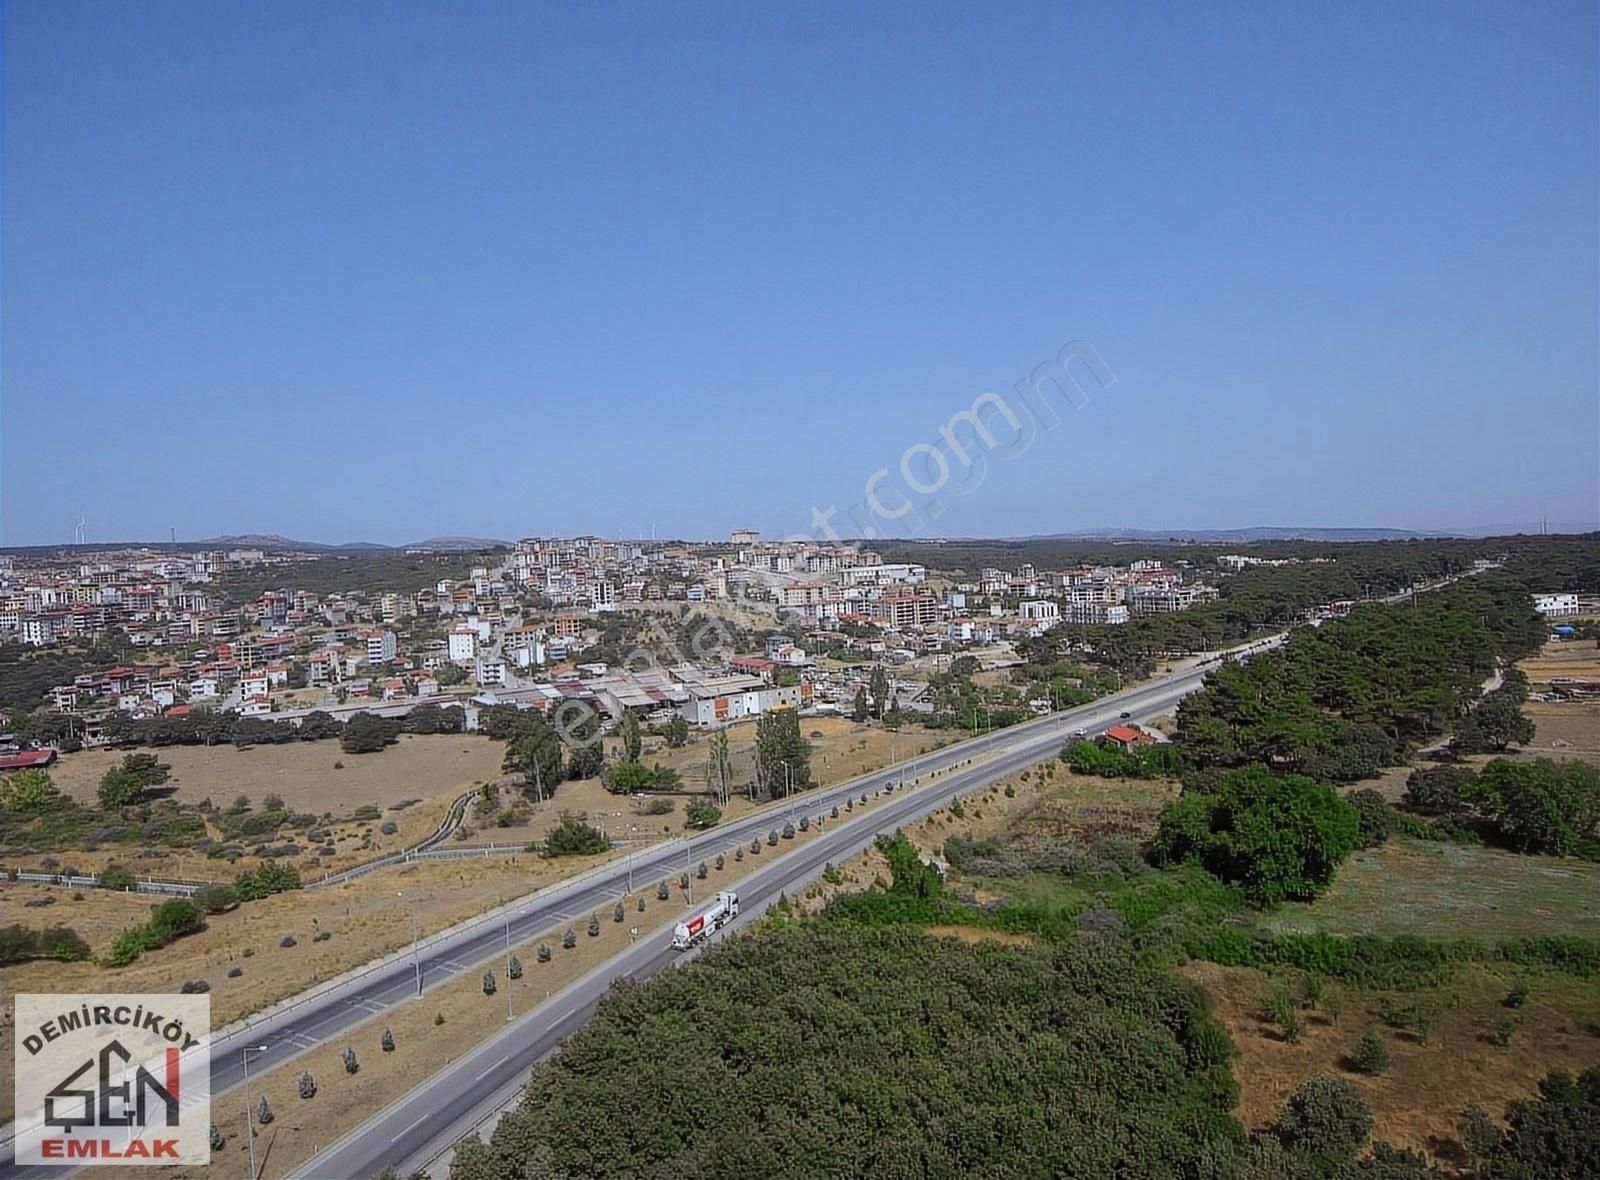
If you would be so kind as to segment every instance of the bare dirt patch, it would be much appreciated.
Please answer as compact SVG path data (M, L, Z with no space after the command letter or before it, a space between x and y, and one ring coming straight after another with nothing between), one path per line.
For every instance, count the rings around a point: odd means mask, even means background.
M1249 1131L1268 1127L1298 1084L1320 1073L1345 1078L1358 1087L1374 1116L1374 1137L1429 1154L1443 1166L1458 1167L1463 1161L1455 1125L1463 1108L1476 1101L1498 1117L1507 1101L1535 1096L1538 1081L1554 1068L1577 1072L1593 1064L1600 1051L1600 1041L1591 1030L1595 1009L1591 983L1558 976L1527 977L1531 992L1509 1046L1495 1045L1492 1030L1511 1014L1500 1002L1518 977L1484 969L1470 970L1426 997L1440 1009L1439 1024L1425 1043L1381 1025L1381 994L1329 986L1342 1005L1337 1023L1318 1011L1309 1012L1303 1039L1291 1044L1261 1015L1264 1000L1288 981L1254 970L1192 961L1180 973L1205 987L1213 998L1216 1016L1228 1029L1240 1051L1233 1069L1242 1089L1236 1115ZM1345 1068L1345 1060L1367 1028L1377 1028L1391 1055L1389 1069L1375 1078ZM1397 1002L1411 1002L1417 996L1396 994Z
M959 925L933 925L926 928L928 934L939 937L950 937L966 943L995 943L1008 946L1033 948L1037 945L1037 940L1031 935L1025 933L1009 932Z

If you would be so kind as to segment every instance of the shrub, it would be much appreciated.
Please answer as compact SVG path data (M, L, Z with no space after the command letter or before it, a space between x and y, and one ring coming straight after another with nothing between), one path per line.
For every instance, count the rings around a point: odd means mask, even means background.
M563 934L562 941L562 945L564 949L573 949L577 944L577 937L574 929L570 928Z
M205 929L206 924L202 910L188 899L172 899L153 907L151 917L144 925L125 930L114 942L106 963L114 967L126 966L138 958L143 952L163 947L179 938Z
M236 907L240 900L237 890L233 886L222 884L203 886L193 894L192 900L208 914L221 913Z
M1477 781L1477 774L1467 766L1444 765L1415 770L1410 774L1401 800L1406 806L1424 815L1445 816L1461 815L1468 810L1468 799L1472 794Z
M285 936L281 939L279 944L281 948L291 948L297 946L297 939L291 934Z
M373 821L380 819L382 814L379 808L370 804L364 804L357 807L352 814L352 820L359 822Z
M325 930L318 930L313 937L313 942L316 943L330 940L332 937L332 932Z
M637 911L643 913L646 909L646 900L643 894L640 894L637 900Z
M777 829L773 829L769 831L767 839L768 846L775 846L778 844L780 837Z
M679 881L679 889L686 891L690 888L690 874L686 871L680 874Z
M497 987L495 977L493 972L487 970L482 973L482 990L484 995L491 996L496 993Z
M345 1071L348 1075L353 1075L359 1072L359 1065L356 1052L353 1047L347 1047L343 1052L342 1057L344 1065Z
M445 1024L445 1015L441 1012L436 1012L433 1023L437 1027Z
M1388 1067L1389 1057L1386 1045L1381 1035L1375 1029L1369 1029L1359 1039L1351 1056L1352 1063L1359 1072L1374 1076L1382 1073Z
M601 923L597 914L592 914L587 927L587 934L591 937L597 937L601 932Z
M118 891L128 891L134 888L134 879L132 874L128 869L113 863L106 866L99 875L98 883L101 888Z
M838 885L842 883L844 879L842 872L833 863L829 862L825 864L822 875L824 881L831 885Z
M210 992L210 984L204 979L185 981L180 988L180 994L203 994Z
M735 862L741 862L744 858L744 850L742 845L736 847L734 853Z
M1277 1125L1278 1136L1289 1146L1301 1148L1326 1160L1352 1160L1371 1133L1372 1117L1358 1091L1347 1081L1320 1076L1315 1076L1300 1084L1280 1114Z
M1501 1019L1496 1023L1492 1038L1495 1044L1501 1047L1508 1047L1511 1043L1519 1023L1515 1017L1508 1016Z
M396 1046L395 1039L390 1028L385 1027L380 1040L381 1051L387 1053L395 1051Z
M802 815L798 823L798 829L802 832L809 831L810 827L810 821L808 816Z
M261 1125L267 1125L271 1123L275 1117L266 1097L263 1095L256 1109L256 1122Z
M237 978L242 976L243 970L241 966L233 965L227 972L227 978Z
M1349 793L1345 800L1356 809L1358 815L1359 833L1359 847L1364 848L1376 847L1386 842L1393 826L1393 809L1381 793L1371 787Z
M538 946L536 953L537 962L546 963L551 962L553 955L552 950L548 944L542 943Z
M225 1149L226 1141L220 1130L215 1123L211 1123L209 1129L208 1136L210 1149L214 1152L220 1152Z
M1253 904L1267 907L1289 899L1312 900L1328 887L1339 865L1355 848L1359 840L1359 813L1331 788L1299 775L1280 776L1258 766L1225 774L1212 794L1185 794L1163 808L1151 856L1159 863L1169 864L1192 860L1223 881L1236 884Z
M706 830L718 824L722 817L722 810L713 804L703 801L695 801L688 804L685 811L685 821L686 827L697 830Z
M308 1100L314 1097L317 1091L316 1083L310 1072L303 1072L298 1081L298 1087L299 1097L304 1100Z
M796 834L795 825L786 822L782 830L781 835L782 839L794 839Z
M715 858L714 863L715 869L720 872L724 870L726 862L724 854L719 852Z
M277 893L301 889L301 881L297 870L292 866L276 860L268 859L255 869L242 871L236 878L234 887L236 894L241 901L258 900Z
M393 835L398 833L398 824L393 821L385 821L380 826L380 833L384 835Z
M16 923L0 929L0 965L20 963L38 959L51 959L63 961L80 961L89 958L90 947L76 931L64 926L51 926L38 931Z
M576 813L561 811L558 825L546 836L543 853L548 859L573 855L590 855L606 851L611 846L602 831L586 822L586 816Z
M1504 1007L1515 1009L1523 1007L1529 994L1529 990L1525 982L1519 981L1510 989L1502 1001Z
M695 877L700 880L707 879L709 872L708 865L703 860L697 867Z
M656 894L658 901L666 901L670 899L670 890L666 881L663 880L658 883Z

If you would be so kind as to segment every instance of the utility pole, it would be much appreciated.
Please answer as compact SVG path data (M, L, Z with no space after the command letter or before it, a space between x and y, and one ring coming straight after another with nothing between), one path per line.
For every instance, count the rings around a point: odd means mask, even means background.
M268 1045L246 1046L241 1051L243 1067L247 1123L247 1139L249 1154L249 1180L257 1180L257 1169L254 1145L254 1111L251 1101L249 1085L249 1053L254 1052L260 1053L267 1051Z
M419 932L417 924L414 901L406 896L403 891L397 891L396 896L406 901L410 918L413 934L413 940L412 944L416 994L419 999L423 992L419 953Z

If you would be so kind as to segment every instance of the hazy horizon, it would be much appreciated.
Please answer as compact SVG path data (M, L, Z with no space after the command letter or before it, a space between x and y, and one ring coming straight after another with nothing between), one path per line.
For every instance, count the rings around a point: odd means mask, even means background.
M744 525L766 534L934 537L1025 536L1093 529L1370 528L1460 531L1503 520L1591 528L1600 516L1596 14L1593 5L1191 9L1077 5L638 9L529 9L518 5L343 7L268 5L13 3L4 8L4 350L0 360L0 545L65 544L81 514L90 541L269 533L322 542L404 543L442 534L718 537ZM1028 395L1028 376L1064 357L1079 390ZM992 449L960 422L988 393ZM889 511L863 510L875 472Z

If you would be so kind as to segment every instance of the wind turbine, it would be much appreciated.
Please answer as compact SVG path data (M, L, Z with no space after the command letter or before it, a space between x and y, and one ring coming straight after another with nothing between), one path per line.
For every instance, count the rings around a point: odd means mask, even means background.
M80 520L75 524L74 535L74 544L78 546L85 544L86 540L86 518L80 513Z

